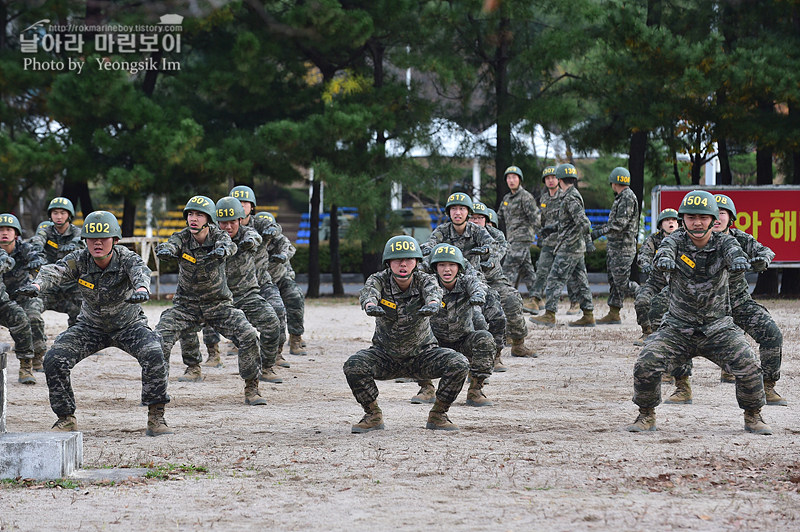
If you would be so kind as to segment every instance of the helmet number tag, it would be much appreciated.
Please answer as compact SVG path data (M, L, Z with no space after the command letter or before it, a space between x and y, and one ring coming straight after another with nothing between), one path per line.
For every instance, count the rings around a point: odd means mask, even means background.
M86 224L86 229L87 233L110 233L110 227L109 223L103 223L99 222L95 223L94 222Z
M391 252L400 251L416 251L417 249L414 243L407 240L400 241L391 243Z
M683 204L686 205L708 206L708 199L701 196L698 195L694 196L688 196L683 199Z
M694 261L684 254L682 254L680 258L680 259L690 267L694 269L696 265Z

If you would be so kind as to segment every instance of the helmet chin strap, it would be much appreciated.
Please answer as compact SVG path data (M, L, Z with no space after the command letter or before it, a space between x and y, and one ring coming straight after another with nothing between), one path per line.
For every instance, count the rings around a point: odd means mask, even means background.
M191 233L196 234L197 234L206 228L209 227L209 223L207 222L202 226L199 228L194 228L189 225L187 219L187 225L189 228Z
M404 280L408 279L413 275L414 271L413 269L410 273L403 275L397 274L393 272L392 271L392 276L397 279Z
M709 231L710 231L713 226L713 224L711 224L708 228L703 231L697 230L687 230L688 233L698 239L700 239L704 238Z

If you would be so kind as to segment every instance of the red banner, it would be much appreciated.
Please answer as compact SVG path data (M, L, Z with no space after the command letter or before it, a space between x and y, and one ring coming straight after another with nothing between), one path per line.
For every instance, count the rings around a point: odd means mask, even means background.
M798 226L800 222L800 187L776 186L746 187L727 187L717 186L701 188L715 194L725 194L733 200L737 213L735 227L750 234L762 244L772 249L777 254L772 264L789 263L800 263L800 239L798 239ZM653 192L653 218L657 217L657 213L666 208L678 209L683 198L689 191L698 187L657 187Z

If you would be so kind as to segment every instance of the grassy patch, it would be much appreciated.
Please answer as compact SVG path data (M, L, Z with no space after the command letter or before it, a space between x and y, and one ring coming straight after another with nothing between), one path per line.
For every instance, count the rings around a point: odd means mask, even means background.
M163 480L181 480L189 476L194 476L195 478L200 474L208 473L208 468L201 466L197 466L189 464L176 464L168 463L153 468L145 474L145 478Z
M68 478L40 481L40 480L21 478L15 479L0 479L0 488L32 488L39 489L44 488L67 489L75 489L81 487L82 483L77 480Z

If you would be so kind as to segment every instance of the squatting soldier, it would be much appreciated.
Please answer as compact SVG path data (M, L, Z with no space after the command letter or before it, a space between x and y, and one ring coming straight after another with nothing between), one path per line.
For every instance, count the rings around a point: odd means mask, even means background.
M476 307L473 311L475 328L478 330L487 330L491 333L495 340L496 351L493 372L507 372L507 367L502 363L501 356L501 352L505 346L506 338L507 321L500 300L499 294L494 290L486 290L486 302L480 309ZM487 208L488 216L488 222L486 228L491 227L497 230L499 221L496 213L492 208Z
M533 195L522 187L523 174L520 168L516 166L510 166L505 171L504 175L510 191L503 197L497 212L500 224L505 226L505 231L509 245L509 250L502 264L503 270L507 279L516 287L520 281L525 282L529 296L533 295L536 272L531 258L530 249L534 242L534 238L541 226L539 207ZM531 303L532 310L539 310L535 306Z
M150 271L139 255L116 243L121 236L119 224L112 213L105 211L94 211L85 218L81 236L86 239L88 248L72 252L55 264L43 266L33 283L21 288L21 292L34 295L41 289L67 282L77 282L82 296L82 304L77 323L58 336L44 357L44 367L48 385L51 408L58 417L53 427L57 431L77 431L75 400L70 381L70 370L79 362L99 350L112 346L119 348L136 358L142 369L142 404L148 406L147 436L172 434L164 419L164 409L170 398L167 393L168 372L158 335L148 327L146 317L140 304L149 299Z
M442 309L430 318L431 328L440 346L450 348L465 355L470 363L470 382L467 395L466 405L478 407L492 405L483 392L483 383L491 375L495 354L495 344L492 334L486 330L474 330L472 306L480 307L486 303L486 293L480 281L474 276L464 276L465 262L462 253L457 247L447 244L439 244L430 255L430 266L435 270L438 283L443 289Z
M247 319L260 333L261 381L281 384L282 380L275 372L274 367L279 347L279 321L273 308L261 297L254 258L255 251L262 243L262 239L258 232L240 223L244 216L244 210L239 200L232 197L223 197L216 203L216 220L220 228L226 232L237 247L237 252L225 261L227 284L232 294L234 306L244 312ZM189 366L199 366L201 361L196 333L181 336L181 342L185 360ZM195 358L191 360L191 354L195 354Z
M696 356L703 356L736 376L736 395L739 406L744 410L745 430L760 434L772 434L771 428L762 420L760 409L766 403L761 369L749 344L730 316L729 289L729 273L747 271L748 259L734 237L720 233L711 233L711 227L720 214L714 197L709 192L697 190L687 193L678 209L685 230L677 230L664 239L655 256L655 268L669 273L670 298L668 311L661 326L645 344L634 366L634 403L640 407L636 421L626 429L635 432L656 430L655 408L661 401L661 375L671 367L681 365Z
M429 414L426 428L436 430L459 430L449 419L446 412L460 392L469 371L469 363L464 355L451 349L439 347L431 329L429 317L441 309L442 301L442 290L433 276L417 270L417 266L422 257L418 243L410 236L396 236L387 241L383 255L383 262L387 269L369 276L360 294L360 303L366 313L377 319L371 347L359 351L346 361L343 368L348 383L356 399L364 409L365 415L360 422L352 426L352 432L361 433L384 428L382 412L377 403L378 391L375 381L407 377L419 380L440 378L436 400Z
M607 315L597 320L597 324L621 324L620 312L625 296L634 296L639 285L630 279L631 267L636 253L639 213L638 201L630 186L630 173L626 168L618 167L613 169L609 176L608 181L615 194L609 217L608 223L592 230L591 235L592 241L604 236L608 238L607 253L607 265L609 288L609 295L608 299L609 311Z
M563 194L559 208L557 222L542 229L541 233L545 238L552 233L557 233L557 242L554 252L554 258L547 280L545 290L545 315L530 318L533 323L553 327L556 323L555 316L558 306L559 296L568 280L577 272L576 288L579 296L579 302L583 315L579 320L569 323L570 326L593 327L595 323L591 290L589 286L584 257L587 245L586 238L590 231L591 224L586 216L583 199L577 189L578 175L577 170L572 164L560 164L555 171Z
M553 262L555 248L558 241L558 232L553 232L545 237L539 235L540 254L536 264L536 277L533 287L531 309L536 312L544 309L544 291L546 280ZM556 166L547 166L542 173L542 182L545 186L539 201L542 227L557 225L559 208L563 193L559 186L559 181L556 175ZM570 307L566 314L577 314L580 310L578 295L579 287L578 272L576 269L567 282L567 290L570 303Z
M35 252L32 246L21 239L21 226L16 216L7 213L0 215L0 246L14 262L13 268L5 272L0 280L4 285L11 304L0 303L0 308L6 316L0 317L0 322L9 327L12 335L15 339L21 335L25 337L16 347L16 355L20 362L18 381L23 384L36 384L33 370L41 371L43 357L46 350L46 337L44 331L44 322L42 317L43 303L39 297L24 297L16 291L29 283L40 267L44 264L44 260ZM23 312L27 326L23 325L19 317L19 312L14 306L19 306ZM32 352L26 353L26 346L30 343Z
M659 320L667 310L668 300L668 289L658 289L662 286L666 287L666 281L658 281L664 273L653 271L653 260L656 251L665 237L671 234L679 227L678 211L670 208L662 210L657 219L657 231L646 238L639 251L638 260L638 267L641 272L648 275L648 281L642 284L637 292L634 304L637 316L637 323L642 327L642 336L633 344L638 345L644 345L644 341L653 331L651 316L658 316Z
M53 225L40 225L30 242L34 248L44 259L47 264L54 264L71 252L83 248L84 244L81 238L81 229L71 224L75 214L74 206L68 198L56 197L50 201L47 211L49 219ZM59 285L51 286L40 294L45 309L68 314L68 325L73 325L76 321L81 308L80 295L77 283L72 282Z
M780 377L780 371L782 355L782 333L766 308L754 301L749 294L749 288L744 272L731 272L729 286L732 319L734 323L752 337L759 345L759 356L767 405L776 405L785 406L789 403L774 390L776 382ZM751 269L757 272L764 271L774 258L775 254L771 249L761 244L749 234L733 227L736 219L736 208L731 198L725 195L718 194L714 196L719 210L719 218L712 228L713 232L732 236L736 239L749 260ZM672 371L676 381L676 390L665 402L679 404L689 404L693 401L689 378L692 368L691 360ZM721 378L722 382L735 382L735 377L723 368Z
M0 276L0 325L8 327L12 338L15 343L15 351L20 364L19 375L19 382L23 384L36 384L32 372L33 346L30 325L24 310L16 303L9 298L3 278ZM4 275L15 267L15 260L8 255L4 248L0 248L0 275Z
M242 311L233 306L232 294L227 285L225 258L233 256L237 250L228 233L218 228L215 223L214 203L207 196L194 196L187 203L183 211L188 227L171 235L167 241L158 245L156 249L157 256L162 259L177 259L179 265L178 284L173 301L173 306L162 313L156 329L162 336L164 356L168 363L171 350L179 335L184 331L195 332L205 323L236 343L239 350L238 362L240 375L245 381L245 403L251 405L264 405L268 402L259 394L258 379L261 368L258 335ZM188 365L184 376L193 380L202 375L199 365Z

